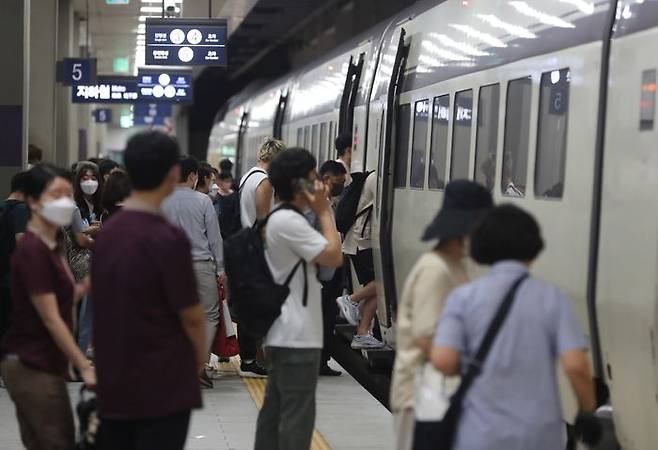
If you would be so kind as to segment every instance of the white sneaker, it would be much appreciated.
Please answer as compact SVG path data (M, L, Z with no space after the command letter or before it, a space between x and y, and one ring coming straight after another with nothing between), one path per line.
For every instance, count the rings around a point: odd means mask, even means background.
M356 304L350 300L349 295L344 295L337 298L336 301L340 311L341 315L346 319L348 323L355 326L358 325L359 319L358 304Z
M384 343L378 340L373 336L367 334L365 335L354 335L351 345L351 349L376 349L384 347Z

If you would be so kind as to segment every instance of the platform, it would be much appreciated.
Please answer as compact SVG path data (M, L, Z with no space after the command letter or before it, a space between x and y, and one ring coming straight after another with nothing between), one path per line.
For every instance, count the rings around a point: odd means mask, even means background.
M318 384L316 428L313 439L312 450L384 450L392 448L392 417L388 411L335 362L331 360L330 365L344 373L339 377L321 377ZM253 448L257 414L263 398L266 380L250 379L241 379L236 372L237 359L220 365L220 369L214 376L214 389L203 390L204 409L193 412L186 448L192 450L249 450ZM13 406L6 390L0 388L0 448L4 450L18 450L22 448ZM77 402L79 383L70 383L69 390L72 401Z

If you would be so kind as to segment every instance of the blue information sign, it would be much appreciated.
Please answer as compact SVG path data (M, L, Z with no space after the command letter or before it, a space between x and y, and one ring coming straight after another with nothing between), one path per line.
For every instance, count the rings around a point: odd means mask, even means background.
M165 125L165 121L168 117L158 116L140 116L134 115L134 125Z
M138 103L134 105L133 112L135 116L151 116L170 117L172 114L172 105L165 103L152 104L142 103Z
M227 21L223 19L194 19L180 18L168 19L146 18L146 52L145 61L147 65L202 65L227 66Z
M111 123L112 121L112 110L110 109L97 109L93 111L93 115L96 123Z
M192 73L145 70L140 70L138 76L138 84L140 100L145 102L184 103L192 103Z
M137 79L134 77L116 77L107 76L98 78L95 84L85 85L77 85L72 88L72 103L105 103L109 104L118 103L135 103L139 97L137 86Z
M63 85L69 86L83 84L90 84L94 82L96 78L96 59L69 58L65 58L62 63L62 69L61 80Z

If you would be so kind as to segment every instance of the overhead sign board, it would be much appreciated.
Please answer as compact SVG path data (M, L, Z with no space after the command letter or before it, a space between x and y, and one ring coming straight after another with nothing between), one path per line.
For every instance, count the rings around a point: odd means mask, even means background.
M161 116L140 116L134 115L133 125L144 125L148 126L153 125L165 125L168 118Z
M111 123L112 121L112 111L113 110L104 108L105 109L97 109L93 111L93 115L96 123Z
M192 103L192 77L191 73L147 70L140 70L138 76L138 85L140 97L140 101L151 102L163 102L168 103L172 102L179 103Z
M135 116L151 116L170 117L172 114L172 105L167 103L147 104L149 103L136 103L133 108L133 112Z
M96 78L96 59L72 58L64 58L61 67L60 81L67 86L82 84L90 84L94 82Z
M146 49L145 64L150 65L200 65L227 66L227 21L223 19L198 19L176 18L165 19L155 18L146 18Z
M138 99L137 79L134 77L117 77L106 76L102 77L98 77L95 84L73 86L72 91L72 103L106 103L110 104L117 103L135 103Z

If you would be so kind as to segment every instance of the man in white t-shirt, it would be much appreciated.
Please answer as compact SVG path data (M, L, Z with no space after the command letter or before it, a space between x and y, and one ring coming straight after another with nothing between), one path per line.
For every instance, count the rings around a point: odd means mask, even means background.
M273 158L285 148L283 142L270 138L266 138L260 148L258 154L258 162L242 178L239 185L240 207L240 215L242 227L252 227L258 219L263 219L270 211L273 200L273 190L267 172L269 165ZM262 378L267 376L267 369L260 364L256 357L258 350L258 343L249 333L244 330L237 316L238 329L237 329L240 348L241 363L239 373L242 377L255 378Z
M315 158L306 150L297 148L283 151L272 162L269 168L270 180L279 200L295 209L276 209L269 218L265 230L265 256L275 282L281 284L294 272L289 284L290 292L282 307L281 314L269 329L264 341L265 351L270 364L270 372L263 405L258 417L254 450L268 450L275 448L290 450L305 450L310 448L315 419L315 393L323 343L322 313L320 285L317 279L317 266L338 267L342 265L341 242L331 214L326 187L317 179ZM317 215L321 232L316 231L302 213L308 207Z

